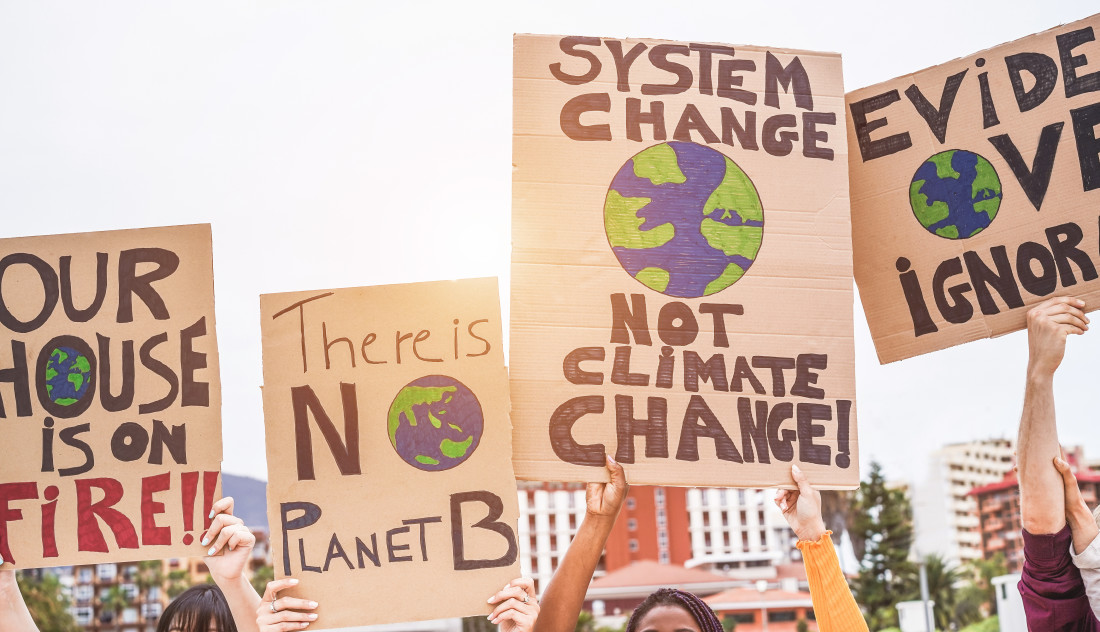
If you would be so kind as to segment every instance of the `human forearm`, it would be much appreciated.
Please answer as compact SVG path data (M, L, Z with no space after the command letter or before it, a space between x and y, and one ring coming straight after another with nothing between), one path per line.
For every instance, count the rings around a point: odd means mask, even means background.
M1017 463L1021 497L1021 510L1023 526L1029 532L1035 534L1056 534L1065 524L1065 505L1062 479L1056 469L1051 466L1052 460L1060 454L1055 418L1053 387L1053 374L1029 364L1023 411L1021 418L1018 440Z
M15 572L9 566L4 570L0 570L0 630L7 632L38 632L38 628L34 622L20 592L15 576Z
M256 619L256 612L260 604L260 596L242 574L234 578L226 578L213 575L212 576L225 597L237 628L238 632L258 632L259 628Z
M588 587L615 521L615 516L597 515L589 513L584 519L548 586L543 593L539 617L535 625L535 632L571 632L575 629L577 618L581 610Z
M1066 516L1072 532L1074 553L1079 556L1100 534L1100 528L1086 505L1082 502L1077 507L1067 508Z

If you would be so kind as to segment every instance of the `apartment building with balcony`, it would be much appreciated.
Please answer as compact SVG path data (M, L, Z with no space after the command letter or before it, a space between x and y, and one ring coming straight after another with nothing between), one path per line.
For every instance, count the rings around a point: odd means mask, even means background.
M1019 483L1015 472L1011 471L999 481L973 489L971 493L978 510L980 540L983 557L989 559L999 553L1004 554L1009 573L1021 572L1024 560L1023 549ZM1090 507L1094 507L1100 495L1100 472L1091 471L1085 467L1078 468L1076 464L1084 462L1075 457L1081 453L1079 447L1075 452L1067 453L1067 458L1075 472L1083 497Z

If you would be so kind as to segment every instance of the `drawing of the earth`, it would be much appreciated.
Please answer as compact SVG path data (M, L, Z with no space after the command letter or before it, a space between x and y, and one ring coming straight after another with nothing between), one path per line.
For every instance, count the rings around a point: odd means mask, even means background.
M635 155L620 168L611 182L604 206L605 231L613 251L622 267L633 277L648 287L669 296L691 298L716 294L739 280L753 263L761 246L764 222L761 200L750 178L731 160L719 151L694 143L673 141L652 146Z
M948 150L932 156L917 169L910 184L910 201L913 212L917 219L929 232L948 239L965 239L973 236L989 226L997 214L1002 195L1001 182L991 163L981 155L966 150Z
M431 375L416 379L403 387L391 404L388 415L388 433L391 444L404 461L420 470L439 471L450 469L464 462L477 448L485 424L480 404L473 392L458 380L447 376Z
M61 406L70 406L81 400L88 390L91 367L88 358L72 348L65 346L58 346L51 351L45 370L46 388L49 399L54 403Z

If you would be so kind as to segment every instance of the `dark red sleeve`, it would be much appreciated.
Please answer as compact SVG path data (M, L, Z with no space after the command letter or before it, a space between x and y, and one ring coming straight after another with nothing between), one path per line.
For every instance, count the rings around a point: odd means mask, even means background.
M1093 615L1079 571L1072 562L1069 549L1072 538L1068 525L1056 534L1036 535L1023 531L1025 563L1019 587L1029 629L1056 632L1100 632L1100 623Z

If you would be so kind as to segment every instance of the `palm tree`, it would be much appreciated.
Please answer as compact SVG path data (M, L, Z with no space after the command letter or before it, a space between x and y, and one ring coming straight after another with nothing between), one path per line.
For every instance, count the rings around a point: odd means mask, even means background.
M934 619L936 627L942 630L951 629L951 625L954 615L958 587L962 576L957 567L949 567L943 557L937 553L923 557L927 581L929 599L934 602ZM916 598L920 599L919 574L909 578L911 595Z

